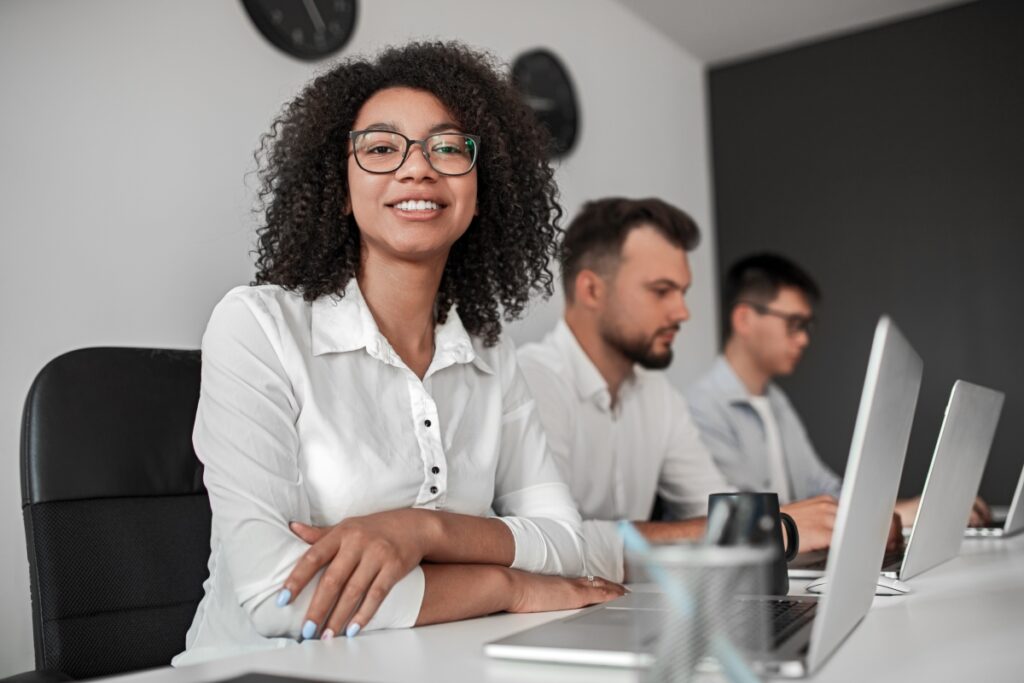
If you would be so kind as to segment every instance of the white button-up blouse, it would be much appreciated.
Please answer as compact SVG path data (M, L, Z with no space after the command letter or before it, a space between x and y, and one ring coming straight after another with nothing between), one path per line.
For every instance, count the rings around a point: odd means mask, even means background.
M571 576L584 573L579 514L550 457L533 400L517 366L515 352L507 342L487 347L467 333L454 309L435 331L435 355L422 381L403 363L379 330L353 278L342 298L326 296L308 304L299 294L270 285L234 288L215 308L204 336L201 394L193 437L196 451L203 464L212 511L210 577L176 666L244 650L296 642L317 582L312 581L288 607L277 607L274 598L307 545L287 528L291 520L324 527L349 517L412 506L480 516L498 514L514 535L514 569ZM397 584L366 628L410 627L418 616L425 584L419 567Z

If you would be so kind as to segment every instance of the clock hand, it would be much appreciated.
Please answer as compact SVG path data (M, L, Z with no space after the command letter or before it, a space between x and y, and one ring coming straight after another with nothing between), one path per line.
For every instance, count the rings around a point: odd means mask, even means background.
M326 26L315 4L314 0L303 0L303 4L313 23L315 31L322 34L326 31Z

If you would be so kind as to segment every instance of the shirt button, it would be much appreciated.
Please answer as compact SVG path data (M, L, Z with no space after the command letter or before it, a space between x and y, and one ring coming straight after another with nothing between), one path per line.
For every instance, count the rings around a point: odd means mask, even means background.
M431 468L431 472L436 475L440 473L440 469L438 466L434 466Z
M430 420L428 419L424 421L424 425L429 428L431 425L432 424Z
M430 491L433 495L434 494L438 493L438 487L436 486L432 486L430 487Z

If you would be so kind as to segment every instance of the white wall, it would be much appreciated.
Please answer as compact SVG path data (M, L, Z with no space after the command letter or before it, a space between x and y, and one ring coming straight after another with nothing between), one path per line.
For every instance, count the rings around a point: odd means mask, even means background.
M237 1L5 0L0 5L0 296L3 308L0 349L0 597L0 677L33 667L27 569L21 516L17 453L22 403L33 376L46 361L69 349L94 345L197 347L211 307L228 288L251 278L252 195L243 182L258 137L281 106L318 68L282 56L256 33ZM713 355L715 330L703 69L699 63L612 0L520 0L513 2L374 0L362 2L357 33L345 52L365 52L412 37L456 37L510 60L523 50L543 45L556 51L572 70L581 102L583 127L578 149L558 170L564 203L570 214L586 199L609 194L663 197L689 210L708 237L693 258L696 283L691 298L695 321L685 328L673 377L678 381L692 376ZM620 144L623 129L656 131L664 146L638 167ZM539 336L559 314L560 299L537 307L512 332L519 343Z

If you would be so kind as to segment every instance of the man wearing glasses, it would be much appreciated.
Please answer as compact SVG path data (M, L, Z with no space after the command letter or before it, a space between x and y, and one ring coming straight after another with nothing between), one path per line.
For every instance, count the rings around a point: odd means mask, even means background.
M649 540L664 541L701 537L704 531L708 494L731 489L715 465L682 396L658 370L671 364L673 338L690 315L685 298L692 280L687 253L696 246L700 234L692 219L679 209L657 199L607 198L586 203L565 232L560 257L566 304L563 320L540 342L520 348L520 366L536 400L550 450L580 509L590 572L620 581L623 575L622 543L615 520L630 519ZM836 503L830 498L785 508L798 524L801 550L827 548ZM672 521L648 521L657 494Z
M824 546L834 522L842 479L821 461L810 441L803 424L784 392L772 380L792 374L798 365L814 327L814 308L821 296L817 284L801 267L779 255L763 253L750 256L735 263L726 274L722 296L724 348L710 369L685 392L691 411L716 464L730 483L743 490L775 490L791 515L814 518L817 523L801 527L801 545ZM913 524L920 497L899 500L895 510L903 524ZM988 515L987 505L978 498L971 520L973 524L982 523Z
M686 391L692 414L717 465L732 485L747 490L769 490L778 492L781 504L814 505L824 528L832 527L842 479L819 459L801 421L784 392L771 380L793 373L809 342L814 323L813 309L820 297L818 286L808 274L793 262L775 254L758 254L740 260L727 271L722 297L724 350L706 374Z

